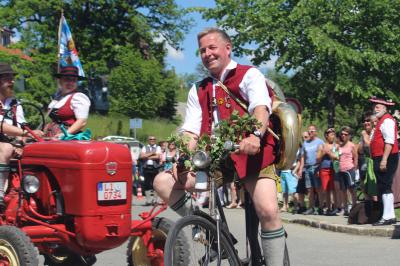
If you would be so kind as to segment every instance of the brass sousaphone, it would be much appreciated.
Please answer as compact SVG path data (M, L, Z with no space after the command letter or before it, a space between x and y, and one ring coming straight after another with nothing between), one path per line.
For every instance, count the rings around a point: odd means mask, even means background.
M267 85L271 87L274 94L272 98L273 99L271 120L274 125L274 130L280 138L278 142L276 168L280 170L284 170L291 169L293 164L296 160L296 156L299 146L301 134L301 106L295 101L288 102L279 86L274 82L266 78Z

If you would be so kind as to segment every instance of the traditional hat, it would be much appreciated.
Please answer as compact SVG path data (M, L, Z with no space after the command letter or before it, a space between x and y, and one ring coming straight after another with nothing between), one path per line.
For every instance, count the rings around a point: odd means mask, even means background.
M381 104L387 106L393 106L396 104L390 99L386 100L381 98L376 98L378 97L374 96L373 97L369 99L369 101L375 104Z
M61 78L62 76L77 77L79 81L80 80L85 80L86 78L79 75L79 70L77 67L73 66L64 66L66 67L61 67L59 73L54 74L55 77L57 78Z
M16 74L13 70L10 65L6 63L0 62L0 75L7 74Z

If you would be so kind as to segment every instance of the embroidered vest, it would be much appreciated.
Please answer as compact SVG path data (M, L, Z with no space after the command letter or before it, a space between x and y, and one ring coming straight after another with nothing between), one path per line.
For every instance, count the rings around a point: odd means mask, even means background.
M275 159L275 151L274 153L275 140L271 134L266 133L262 142L261 152L253 156L242 154L232 154L231 157L235 164L236 171L241 179L249 175L254 175L259 173L261 169L262 169L273 163ZM209 77L204 79L196 84L199 101L202 111L202 120L200 134L211 134L213 118L212 114L213 110L212 104L213 102L213 79ZM234 110L237 110L241 116L247 112L234 100L230 98L226 92L220 87L215 84L215 95L219 119L224 120L228 119ZM248 105L248 102L244 100L240 93L239 85L247 71L252 67L238 64L236 68L231 70L224 81L224 84L235 96ZM270 122L270 127L273 127Z
M382 124L385 119L392 119L395 123L395 134L394 138L395 140L390 154L394 154L398 153L398 144L397 135L398 131L397 127L397 123L396 120L389 114L387 113L381 117L376 126L375 129L372 140L371 139L370 146L371 155L374 159L374 157L378 157L383 155L385 143L384 144L384 139L381 131L380 128Z

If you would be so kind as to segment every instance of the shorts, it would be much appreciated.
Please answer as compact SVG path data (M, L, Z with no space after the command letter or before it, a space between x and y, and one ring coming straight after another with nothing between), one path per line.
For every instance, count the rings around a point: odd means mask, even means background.
M312 166L306 166L304 172L305 186L307 189L314 188L320 188L321 186L321 180L319 176L318 177L319 172L318 170L318 166L314 165Z
M281 183L282 193L285 193L292 194L296 192L297 184L298 182L296 177L289 171L282 171L280 177Z
M303 195L307 194L307 190L305 186L305 182L304 173L303 171L303 178L299 179L298 182L296 190L296 193L303 194Z
M355 188L355 170L353 169L349 169L351 170L344 171L340 171L335 177L335 181L339 182L340 186L340 189L343 190L351 188Z
M319 178L320 176L322 190L325 191L333 191L334 189L334 170L331 168L321 168L319 174L320 172Z

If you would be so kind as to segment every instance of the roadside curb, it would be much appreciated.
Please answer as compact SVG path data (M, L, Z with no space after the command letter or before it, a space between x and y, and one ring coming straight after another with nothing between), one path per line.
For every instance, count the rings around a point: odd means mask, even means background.
M329 231L336 232L351 234L355 235L374 236L381 237L400 238L400 225L380 227L374 227L370 225L365 226L359 225L349 225L330 223L326 221L320 221L311 219L301 218L296 218L280 217L284 223L289 223L300 224Z

